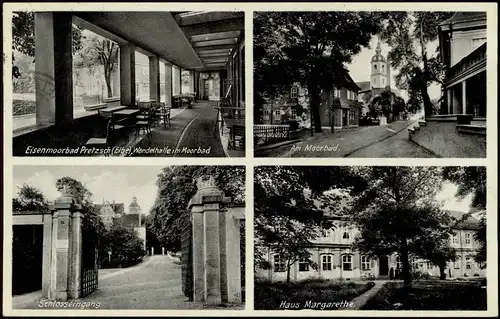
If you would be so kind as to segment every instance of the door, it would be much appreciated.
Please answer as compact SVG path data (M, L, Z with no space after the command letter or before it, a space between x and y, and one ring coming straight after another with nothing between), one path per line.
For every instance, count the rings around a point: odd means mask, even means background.
M204 85L203 96L203 100L208 100L209 92L209 82L208 80L204 80Z
M379 259L379 276L388 276L389 274L388 256L379 256L378 261Z
M342 110L342 127L347 127L348 125L348 114L347 110Z

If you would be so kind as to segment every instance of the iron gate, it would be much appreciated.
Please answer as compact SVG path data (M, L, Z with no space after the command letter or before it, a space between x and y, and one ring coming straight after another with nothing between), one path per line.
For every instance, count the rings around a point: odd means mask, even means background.
M193 301L194 297L193 286L193 263L192 256L193 252L192 247L192 228L191 221L189 218L185 218L182 230L181 239L181 263L182 285L182 290L185 296L189 298L189 301Z
M82 252L80 297L85 297L98 289L98 246L99 238L97 226L93 223L94 219L84 216L82 223Z

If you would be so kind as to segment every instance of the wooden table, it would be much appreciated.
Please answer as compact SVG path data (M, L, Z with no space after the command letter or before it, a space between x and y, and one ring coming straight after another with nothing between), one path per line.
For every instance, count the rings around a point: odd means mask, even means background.
M138 109L121 109L123 110L119 110L113 113L116 115L120 115L127 116L135 115L140 112L142 111Z
M99 110L99 112L102 116L107 117L111 117L113 113L114 113L118 111L123 110L127 108L127 106L119 105L120 106L115 106L106 108Z

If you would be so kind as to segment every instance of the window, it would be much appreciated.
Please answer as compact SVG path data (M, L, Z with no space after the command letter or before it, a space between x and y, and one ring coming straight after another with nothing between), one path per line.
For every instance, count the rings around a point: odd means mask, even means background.
M263 115L265 116L269 116L269 112L270 114L269 110L265 109L264 111L263 109Z
M374 70L377 70L377 65L375 63L374 68Z
M280 110L275 110L274 113L275 117L280 117L280 113L281 114Z
M292 119L296 119L297 117L297 111L296 110L292 110L291 113L291 117Z
M452 243L454 244L458 244L459 242L458 234L454 233L452 236Z
M385 83L385 79L382 79L382 83L380 84L384 85Z
M345 271L351 271L352 269L352 262L353 256L351 255L343 255L342 258L342 269Z
M460 261L456 260L458 261L454 261L454 269L460 269Z
M465 259L466 270L467 269L469 270L472 269L472 261L470 256L466 256Z
M324 271L328 271L332 270L332 255L323 255L322 258L322 270Z
M140 101L150 100L149 84L149 57L139 52L135 52L135 64L136 72L135 70L136 90L136 100ZM174 85L178 80L178 75L177 78L173 76L172 77ZM173 95L179 94L181 92L176 91ZM172 74L174 76L174 71L173 69ZM181 71L178 69L174 70L176 71ZM178 87L174 86L174 90Z
M340 93L339 89L335 88L333 88L333 97L338 98L340 97Z
M382 65L381 67L383 72L384 71L384 67L386 66Z
M349 113L349 119L351 120L355 120L355 114L356 114L354 110L350 110Z
M471 243L471 234L469 233L465 233L465 243L466 245L470 245Z
M371 261L369 257L367 256L361 256L361 264L362 270L370 270L371 268Z
M298 94L298 88L296 87L292 87L291 89L290 98L293 98L291 99L297 98Z
M350 239L350 235L348 231L346 229L343 233L343 234L342 238L348 240Z
M427 269L433 269L433 264L431 262L427 262Z
M301 258L299 261L299 271L309 271L309 263L308 259L304 258Z
M274 272L285 272L285 262L284 258L280 255L274 255Z

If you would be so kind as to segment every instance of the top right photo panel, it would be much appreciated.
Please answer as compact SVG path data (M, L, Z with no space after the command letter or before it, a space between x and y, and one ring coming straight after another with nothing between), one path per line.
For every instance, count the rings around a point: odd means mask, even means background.
M401 11L348 11L298 12L254 12L253 21L254 101L254 156L268 157L443 158L486 158L487 78L486 74L487 12Z

